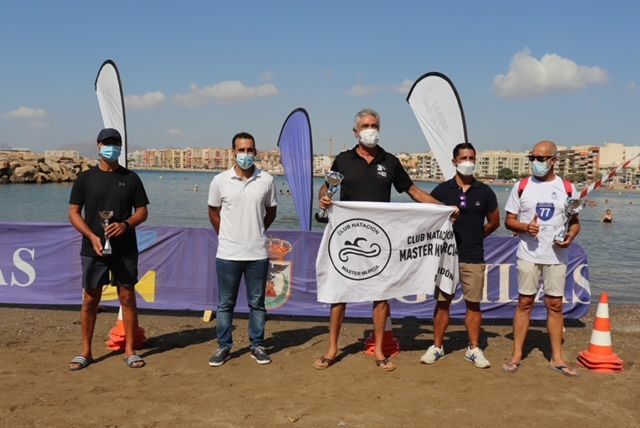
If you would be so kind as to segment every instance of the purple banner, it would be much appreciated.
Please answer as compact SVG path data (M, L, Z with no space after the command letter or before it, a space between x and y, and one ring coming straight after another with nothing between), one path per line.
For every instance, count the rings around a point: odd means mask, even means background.
M72 226L60 224L34 224L0 223L0 304L37 304L64 305L81 303L80 235ZM201 228L141 227L136 230L140 252L139 270L140 280L136 287L140 308L180 310L215 310L217 303L217 287L214 261L217 247L217 238L212 230ZM290 231L272 231L273 239L270 248L270 269L267 287L267 305L269 314L308 316L328 316L329 307L316 301L315 259L322 236L320 232ZM488 265L486 290L481 305L484 318L509 319L513 317L517 297L516 238L490 237L484 242ZM567 277L564 311L566 317L576 319L585 315L589 308L590 294L587 254L576 244L570 246L570 259ZM424 319L431 319L435 303L432 297L424 295L391 300L392 317L397 318L412 316ZM353 317L371 317L371 303L348 304L347 315ZM459 287L451 307L451 316L457 318L464 318L465 308ZM545 319L546 311L539 295L533 313L533 319ZM103 303L117 305L116 295L112 287L105 287ZM237 311L247 313L246 296L241 292L238 297Z
M303 108L298 108L289 114L282 127L278 142L281 155L281 161L292 195L295 207L299 218L301 230L306 231L311 230L311 213L313 202L313 158L311 129L308 114Z

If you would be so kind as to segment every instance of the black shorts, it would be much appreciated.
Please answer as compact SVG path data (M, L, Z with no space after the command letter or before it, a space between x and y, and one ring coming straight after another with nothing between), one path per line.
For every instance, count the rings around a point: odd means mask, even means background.
M132 255L101 257L81 256L83 289L95 289L102 286L111 284L115 286L120 286L129 288L134 287L138 280L138 254L130 254ZM113 275L110 280L109 272Z

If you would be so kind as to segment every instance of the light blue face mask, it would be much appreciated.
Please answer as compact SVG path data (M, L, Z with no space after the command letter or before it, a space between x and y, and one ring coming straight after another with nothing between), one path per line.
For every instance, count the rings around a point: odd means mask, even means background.
M543 177L548 173L551 168L551 166L545 161L540 162L536 160L532 162L532 167L533 175L537 177Z
M250 169L254 164L255 159L255 155L250 153L238 153L236 156L236 161L239 167L244 170Z
M100 156L108 162L113 162L117 161L121 153L121 146L107 145L109 146L103 146L100 150Z

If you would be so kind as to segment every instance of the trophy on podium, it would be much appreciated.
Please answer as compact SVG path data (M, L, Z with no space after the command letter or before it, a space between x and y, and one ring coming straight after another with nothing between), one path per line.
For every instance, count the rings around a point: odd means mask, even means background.
M561 243L565 241L569 228L569 224L571 220L583 207L585 201L582 199L568 198L565 203L565 206L563 214L564 224L560 232L554 236L554 242Z
M326 182L328 187L328 195L330 198L335 194L344 178L343 174L333 171L328 171L325 177ZM320 223L328 223L328 214L326 209L322 209L315 214L315 219Z
M105 230L105 243L103 247L103 255L112 255L112 250L110 242L106 232L106 228L107 228L109 224L109 220L114 216L114 212L109 210L98 211L99 216L103 221L103 227Z

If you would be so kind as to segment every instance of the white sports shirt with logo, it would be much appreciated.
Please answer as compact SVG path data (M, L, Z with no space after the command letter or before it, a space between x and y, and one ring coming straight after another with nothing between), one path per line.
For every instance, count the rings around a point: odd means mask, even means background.
M536 238L526 233L519 233L520 241L516 256L520 259L539 264L563 264L568 262L568 249L559 247L553 243L554 237L562 230L565 220L563 214L566 200L568 196L562 179L557 176L550 182L540 181L532 176L519 197L518 192L520 182L514 185L505 207L508 213L516 214L521 222L528 223L533 219L534 213L537 213L540 230ZM577 190L572 183L572 195L577 195Z

